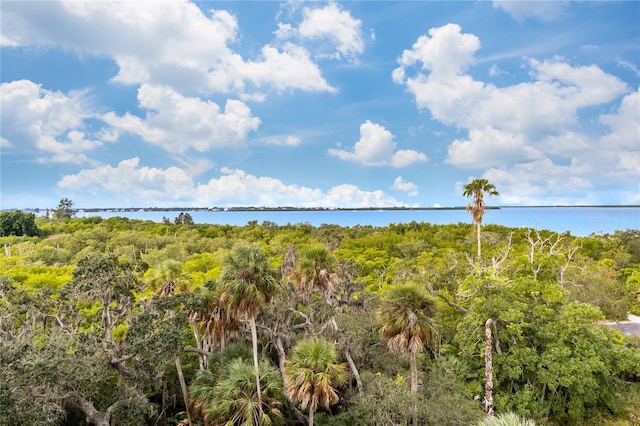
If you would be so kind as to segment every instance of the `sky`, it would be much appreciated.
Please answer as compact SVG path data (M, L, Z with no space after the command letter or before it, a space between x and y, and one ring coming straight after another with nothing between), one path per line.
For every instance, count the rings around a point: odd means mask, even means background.
M640 1L355 1L351 2L193 1L0 1L0 7L0 141L1 157L0 205L2 209L55 208L61 198L70 198L77 208L141 207L434 207L465 206L469 200L461 196L466 182L485 177L501 193L486 203L502 206L640 204Z

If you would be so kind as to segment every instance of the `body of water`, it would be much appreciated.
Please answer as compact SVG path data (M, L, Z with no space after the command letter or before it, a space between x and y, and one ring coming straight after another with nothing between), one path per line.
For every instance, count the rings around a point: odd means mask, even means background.
M186 210L196 223L223 224L242 226L253 220L258 223L271 222L281 225L301 223L308 223L314 226L329 224L351 227L359 225L386 226L393 223L426 222L434 224L472 223L470 213L462 209L430 209L428 210L371 210L265 211L214 211ZM486 211L483 220L483 224L495 224L516 228L525 227L562 233L568 231L575 236L611 233L633 229L640 229L640 206L633 207L503 207ZM78 212L77 217L99 216L105 218L117 216L161 222L164 216L172 221L180 213L177 211L106 211Z

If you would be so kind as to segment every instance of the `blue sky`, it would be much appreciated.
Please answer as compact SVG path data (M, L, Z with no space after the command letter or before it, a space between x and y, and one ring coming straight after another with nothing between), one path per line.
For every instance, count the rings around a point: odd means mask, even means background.
M496 205L640 204L640 2L415 1L291 2L256 1L212 2L161 1L113 2L1 1L1 208L52 208L64 197L72 199L76 207L269 206L323 207L466 206L461 187L472 178L488 178L501 194L489 203Z

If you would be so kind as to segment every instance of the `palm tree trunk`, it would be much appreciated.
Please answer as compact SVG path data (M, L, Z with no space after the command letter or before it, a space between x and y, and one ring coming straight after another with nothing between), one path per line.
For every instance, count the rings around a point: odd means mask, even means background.
M477 225L477 256L479 260L481 256L481 223L478 222Z
M485 410L488 417L494 417L494 408L492 392L493 390L492 353L492 332L491 328L493 321L490 317L485 324Z
M314 412L313 408L310 408L309 412L309 416L308 417L309 421L308 426L314 426Z
M187 389L181 365L181 360L177 354L175 357L175 363L180 384L183 396L189 426L192 426L192 421L189 410L189 401Z
M255 316L251 316L249 319L250 323L252 338L253 352L253 356L255 373L257 392L259 407L260 416L263 414L262 407L262 401L260 381L260 375L258 359L257 336L257 332L256 325Z
M288 381L288 377L285 371L286 355L282 341L280 336L276 335L271 337L277 350L279 358L279 368L284 385L286 389ZM308 420L296 406L294 402L290 399L289 395L285 391L285 398L290 409L294 414L299 423L303 424L308 421Z

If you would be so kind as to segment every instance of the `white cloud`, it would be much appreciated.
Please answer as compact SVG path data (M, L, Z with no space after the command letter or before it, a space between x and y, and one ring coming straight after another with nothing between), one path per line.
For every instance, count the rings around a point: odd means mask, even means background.
M275 35L280 39L289 39L298 37L302 40L309 40L322 41L327 40L331 41L331 46L323 50L327 53L322 52L322 47L318 47L321 51L318 56L327 56L337 58L345 58L353 61L360 54L364 51L364 43L360 20L353 18L349 11L343 10L340 5L334 2L330 2L322 7L304 7L303 12L303 19L297 29L287 23L279 23Z
M223 10L210 10L208 17L193 3L185 1L135 2L11 2L4 4L1 20L3 45L22 46L59 46L77 53L111 57L120 68L113 81L125 84L149 84L170 86L182 91L206 93L216 92L245 94L254 90L246 84L258 87L270 87L278 90L295 89L331 92L335 90L323 78L320 71L303 48L287 46L281 51L266 44L256 60L246 60L229 48L229 44L238 41L239 24L236 17Z
M492 168L484 175L495 179L505 204L571 203L575 200L597 201L596 194L587 190L595 186L632 184L640 179L640 139L639 92L628 94L628 86L618 78L593 65L574 66L560 57L544 60L527 58L524 63L530 70L530 81L500 87L474 79L467 70L474 62L474 55L480 44L475 37L462 33L459 26L449 25L429 30L429 36L421 36L415 44L398 59L399 66L392 72L392 78L396 83L404 85L414 97L418 108L428 110L436 121L469 131L468 139L456 139L449 145L447 163L462 168ZM620 99L620 105L613 113L601 115L599 122L585 122L582 110L604 107Z
M562 132L576 124L578 109L612 102L627 91L626 84L614 76L605 73L597 66L586 66L574 67L559 58L542 61L532 59L528 61L533 81L502 87L477 81L464 72L474 61L474 54L480 47L480 41L473 35L463 34L459 25L450 24L429 30L430 37L422 35L410 50L405 50L398 60L399 66L391 74L396 83L405 85L420 109L428 109L433 117L443 123L469 129L490 127L515 133ZM414 76L409 76L409 71L414 71Z
M271 137L267 138L266 143L270 145L289 146L298 146L302 142L300 138L296 136L289 135L287 136L279 136Z
M221 207L240 206L272 207L283 206L306 207L381 207L398 206L403 204L381 191L364 191L353 185L339 185L324 191L319 189L284 183L278 179L270 177L258 177L237 169L221 168L221 176L202 184L196 183L185 170L175 167L163 169L141 166L139 158L135 157L121 162L115 167L107 165L82 170L76 174L67 175L58 182L58 187L68 192L73 192L76 197L83 198L87 195L104 200L113 200L111 205L159 206L217 206Z
M369 207L390 207L404 205L380 190L372 191L362 191L357 186L348 184L343 184L330 188L322 201L326 206L333 207L344 207L348 208Z
M278 90L296 89L315 92L326 92L335 93L336 89L330 86L323 78L319 69L316 64L312 62L306 49L288 42L282 47L282 51L271 45L263 46L261 61L238 62L228 70L223 70L230 76L241 76L245 80L251 82L257 87L270 86ZM243 87L242 81L237 81L236 86Z
M500 193L500 203L504 205L559 205L588 204L595 203L596 199L591 190L593 186L589 180L581 176L581 170L573 165L563 166L557 165L547 159L518 164L508 168L496 169L489 169L483 176L495 185Z
M361 21L353 18L349 12L342 10L340 6L333 2L331 2L322 8L305 8L304 13L304 20L299 27L299 32L302 37L309 38L328 38L333 40L337 45L337 50L342 57L351 58L363 52L364 48L361 26Z
M633 72L636 76L640 76L640 70L637 65L625 60L618 60L618 65L623 68L627 69Z
M480 47L480 40L473 34L462 34L460 26L456 24L448 24L438 28L431 28L428 32L430 36L424 35L419 37L410 50L404 51L398 61L403 70L420 62L422 70L429 70L434 77L458 75L474 62L474 54Z
M151 167L140 167L140 159L136 157L121 161L116 167L106 165L82 170L78 173L64 176L58 183L59 188L80 193L87 193L98 198L107 199L111 198L116 199L123 205L166 205L170 202L181 201L192 201L194 196L193 182L184 170L176 167L170 167L165 170Z
M532 18L547 21L551 21L557 19L563 12L568 5L568 1L555 0L551 1L527 0L516 1L512 0L493 0L493 7L502 9L518 21L522 21L528 18Z
M332 148L328 150L329 154L337 157L343 160L355 162L367 166L381 166L404 167L419 162L427 161L427 155L413 150L396 150L396 145L393 141L393 135L384 127L368 120L360 126L360 140L355 143L353 151L349 151Z
M34 153L38 162L81 163L89 161L85 153L94 149L109 139L98 140L85 131L86 121L94 117L86 97L86 93L77 91L66 94L58 91L50 91L26 79L0 84L0 111L3 143L3 147L10 147L23 153Z
M601 115L599 121L603 124L609 126L611 132L602 138L601 142L603 147L609 149L636 150L640 150L640 89L623 98L618 109L615 113Z
M394 179L393 188L400 191L406 192L410 196L418 196L418 186L412 182L408 181L405 181L403 177L399 176Z
M461 168L481 169L491 167L506 166L516 162L520 162L543 158L543 154L538 150L528 145L522 135L507 133L490 127L483 129L472 129L469 133L469 140L454 140L448 150L448 157L445 162Z
M215 103L197 98L184 97L169 87L146 85L142 85L137 93L140 107L148 111L143 119L128 113L120 117L112 112L105 114L103 120L118 130L130 132L138 135L146 141L173 153L184 153L189 150L202 152L221 147L243 147L248 133L257 129L261 119L252 116L250 108L239 100L227 100L224 111Z

